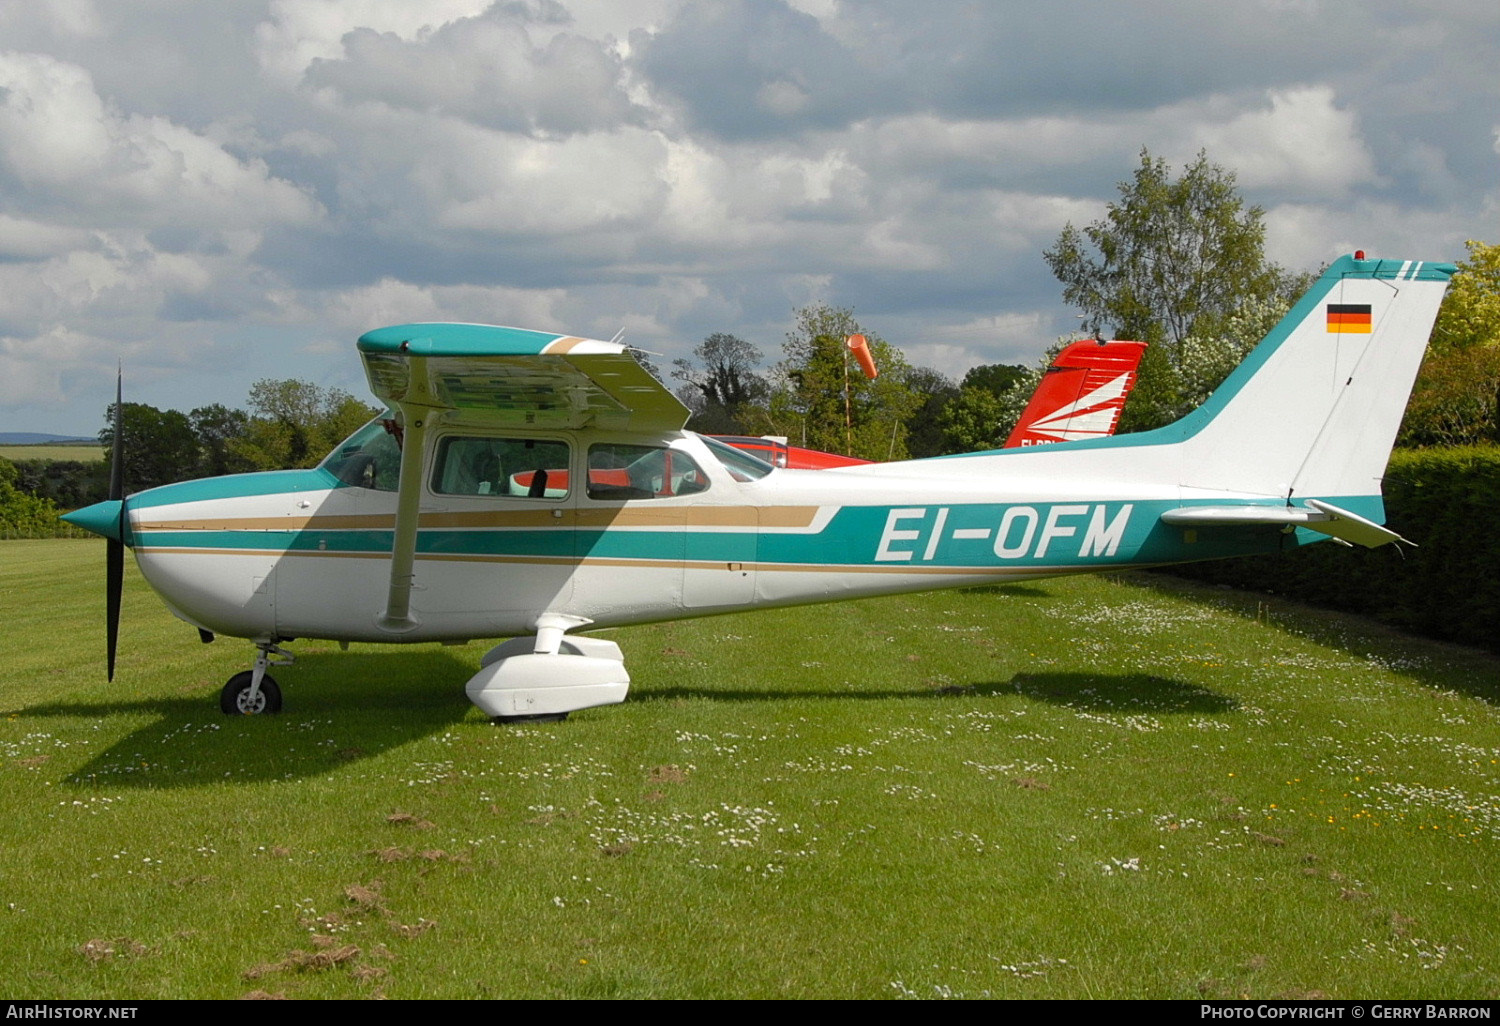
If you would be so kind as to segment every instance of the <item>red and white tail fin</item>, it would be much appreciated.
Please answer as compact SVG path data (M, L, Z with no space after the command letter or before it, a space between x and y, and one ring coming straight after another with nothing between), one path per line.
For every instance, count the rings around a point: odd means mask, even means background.
M1006 448L1108 436L1114 432L1125 402L1136 381L1137 371L1146 342L1081 340L1066 347L1047 368L1013 432L1004 444Z

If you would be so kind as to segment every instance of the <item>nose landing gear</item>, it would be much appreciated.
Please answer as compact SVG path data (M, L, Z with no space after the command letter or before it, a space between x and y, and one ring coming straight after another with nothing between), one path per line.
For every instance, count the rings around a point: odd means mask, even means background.
M260 715L278 713L282 707L282 695L276 680L266 672L269 667L291 665L294 661L293 655L272 642L257 642L258 653L252 670L240 672L232 676L221 691L220 700L221 711L227 715Z

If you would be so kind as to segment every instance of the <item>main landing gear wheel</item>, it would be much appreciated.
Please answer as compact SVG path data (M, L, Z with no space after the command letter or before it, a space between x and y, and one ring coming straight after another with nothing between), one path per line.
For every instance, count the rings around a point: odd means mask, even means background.
M221 711L228 715L257 715L278 713L282 707L282 696L277 682L268 674L262 677L259 691L252 703L249 693L253 677L253 671L242 671L229 679L221 693L220 699Z

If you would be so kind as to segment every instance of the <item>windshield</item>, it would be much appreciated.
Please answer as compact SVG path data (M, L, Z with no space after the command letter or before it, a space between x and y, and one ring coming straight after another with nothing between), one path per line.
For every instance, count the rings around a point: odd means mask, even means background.
M393 415L388 412L382 414L358 430L329 454L320 464L320 468L330 472L345 484L385 491L396 491L399 481L401 454L398 438L400 429Z
M772 472L775 468L770 464L746 452L707 436L699 435L699 439L708 447L711 452L736 480L743 482L757 480Z

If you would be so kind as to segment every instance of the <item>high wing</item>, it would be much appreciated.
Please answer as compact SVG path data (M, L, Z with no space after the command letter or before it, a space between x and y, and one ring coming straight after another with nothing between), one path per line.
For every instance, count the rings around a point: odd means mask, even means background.
M403 413L404 432L387 604L379 622L385 630L400 634L418 626L409 611L420 509L426 431L438 417L510 427L526 426L568 430L589 427L640 432L681 430L691 412L619 344L506 327L448 323L417 323L378 329L362 335L357 345L373 392Z
M420 323L383 328L363 334L358 343L372 391L390 405L457 412L458 417L499 425L575 429L586 427L634 431L680 430L691 412L620 344L521 329L472 324Z

